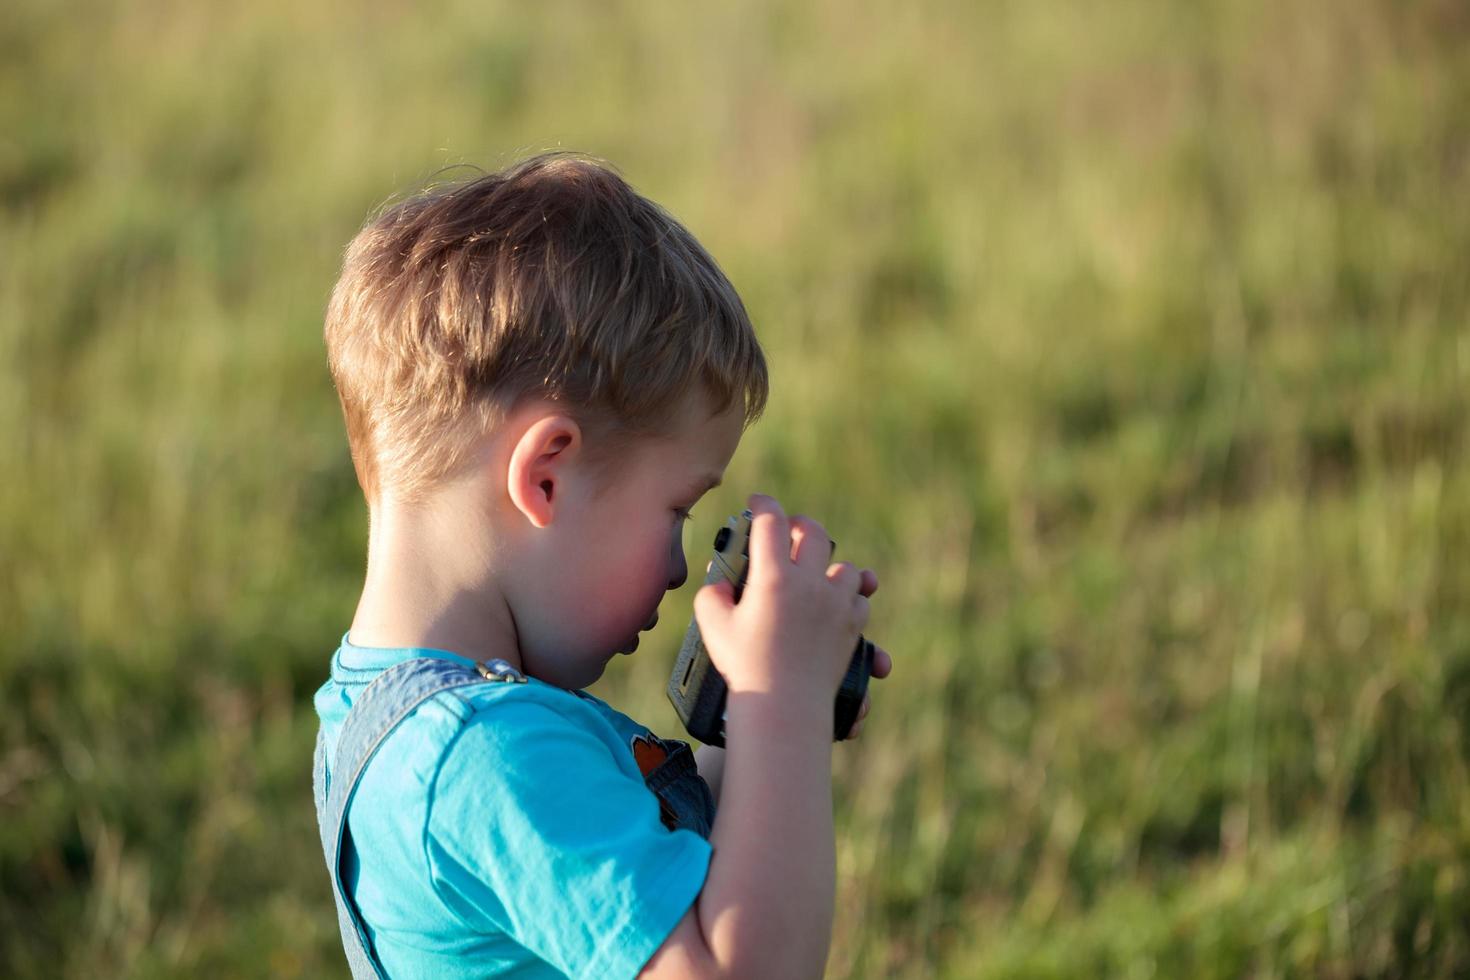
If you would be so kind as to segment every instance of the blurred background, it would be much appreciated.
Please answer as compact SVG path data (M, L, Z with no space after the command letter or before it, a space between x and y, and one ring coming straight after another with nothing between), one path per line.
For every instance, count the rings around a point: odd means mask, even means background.
M825 521L847 556L881 575L869 630L897 659L860 742L837 749L839 887L831 977L1450 977L1470 974L1470 475L1465 462L1470 339L1470 8L1454 0L1319 0L687 4L7 1L0 13L0 891L0 973L7 977L345 977L310 796L311 698L352 615L364 563L365 521L321 344L321 316L346 243L373 209L460 164L495 169L547 148L600 154L685 222L723 264L753 313L774 373L771 405L688 530L691 563L752 489ZM678 730L662 689L689 612L692 584L666 602L658 631L595 690L667 735Z

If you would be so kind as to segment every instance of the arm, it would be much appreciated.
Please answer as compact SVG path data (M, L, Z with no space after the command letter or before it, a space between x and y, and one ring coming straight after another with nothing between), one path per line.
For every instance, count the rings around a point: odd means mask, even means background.
M820 701L802 705L775 695L731 692L727 724L732 748L726 753L723 801L712 835L713 855L708 876L698 899L645 968L646 977L820 977L828 953L835 888L835 869L831 793L831 737Z
M847 564L827 566L831 541L815 522L796 523L797 535L773 499L752 497L751 571L742 601L736 605L728 582L704 587L696 597L696 610L714 666L728 679L727 745L721 769L720 810L712 835L713 856L699 897L644 969L644 976L821 976L828 952L836 887L831 788L831 703L867 613L864 576Z
M720 799L726 753L722 747L702 745L696 750L695 759L698 771L709 787L717 805ZM875 653L871 676L877 680L887 677L892 668L891 657L883 648L875 646ZM857 738L870 707L870 700L865 698L855 722L847 737L851 739ZM877 577L869 570L865 570L861 593L870 597L877 589Z

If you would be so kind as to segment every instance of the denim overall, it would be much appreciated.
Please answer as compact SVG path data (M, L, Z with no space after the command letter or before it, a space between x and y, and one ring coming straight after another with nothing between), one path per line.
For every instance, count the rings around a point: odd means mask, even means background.
M459 662L430 657L417 657L386 668L353 703L339 733L334 764L327 774L324 737L319 732L315 751L313 788L321 840L338 914L339 926L350 970L355 980L385 980L386 974L373 951L359 909L344 887L340 863L348 833L346 815L358 782L379 746L419 705L436 694L456 688L487 683L524 683L526 678L503 660L481 661L472 668ZM708 838L716 809L709 788L698 773L690 746L681 742L665 742L674 748L665 761L645 776L645 783L660 800L663 822L671 829L690 829Z

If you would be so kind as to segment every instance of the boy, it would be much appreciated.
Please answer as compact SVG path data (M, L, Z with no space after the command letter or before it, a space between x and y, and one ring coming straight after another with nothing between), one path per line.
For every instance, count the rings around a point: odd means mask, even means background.
M370 509L368 569L356 614L318 694L317 807L346 953L356 976L819 976L828 953L834 886L830 732L834 696L878 584L872 572L829 562L830 541L821 526L754 495L748 585L738 606L727 583L700 589L694 607L712 660L728 681L727 750L703 748L696 763L685 743L663 740L582 690L656 621L659 599L687 579L680 529L696 499L719 482L745 427L761 413L768 388L764 360L739 296L685 228L598 163L553 153L400 203L369 224L350 244L326 317L326 341L356 470ZM879 650L873 674L887 675L892 661Z

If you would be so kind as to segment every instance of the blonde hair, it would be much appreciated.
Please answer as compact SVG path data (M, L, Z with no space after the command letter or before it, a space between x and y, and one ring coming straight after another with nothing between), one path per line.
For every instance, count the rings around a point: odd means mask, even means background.
M584 428L588 453L604 461L616 457L632 438L661 435L672 429L671 413L695 384L702 384L718 414L740 399L747 426L762 412L769 389L765 361L741 299L710 255L675 218L633 190L610 166L583 156L551 152L495 173L434 189L392 206L370 221L350 243L326 313L325 336L331 372L340 398L357 478L370 502L387 486L398 497L412 498L465 463L478 439L495 428L528 396L560 403Z

